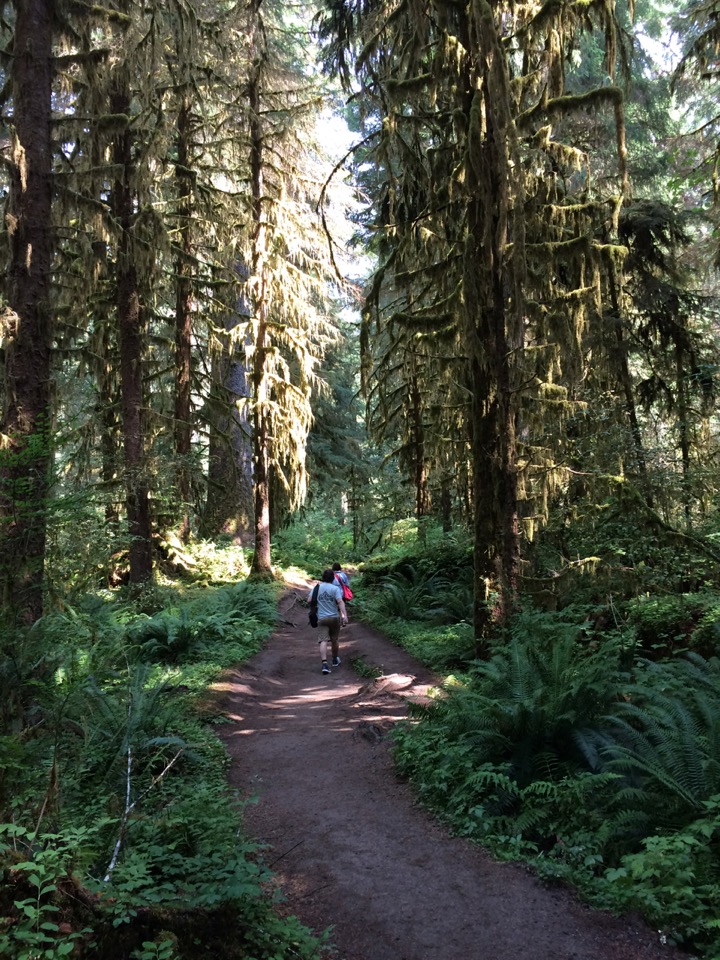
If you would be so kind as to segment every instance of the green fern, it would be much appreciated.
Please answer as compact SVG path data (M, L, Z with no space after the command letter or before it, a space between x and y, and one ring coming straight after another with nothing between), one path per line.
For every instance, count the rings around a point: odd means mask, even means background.
M94 678L87 680L82 697L70 702L64 718L66 729L83 730L82 742L73 747L73 743L66 737L60 759L64 766L72 750L81 751L82 759L76 781L66 787L68 798L80 796L94 784L97 789L106 789L119 795L125 790L128 773L128 756L132 758L132 776L142 776L145 771L152 771L186 744L173 728L173 712L167 697L167 684L151 682L151 665L135 664L128 668L124 682L119 678L111 685L100 686Z
M625 699L618 704L616 715L609 718L610 737L602 747L606 768L623 776L627 789L623 796L624 802L634 801L638 807L647 809L660 824L678 826L688 822L700 812L705 801L720 792L720 661L706 661L695 654L686 659L660 664L644 662L638 681L624 690Z
M425 562L414 564L406 561L395 570L381 578L368 602L386 617L431 622L439 625L464 622L470 618L472 609L472 583L470 573L465 573L456 580L452 580L438 573Z
M614 697L617 681L613 662L601 653L589 654L577 644L574 629L555 624L555 635L548 640L540 636L532 637L530 621L523 617L516 621L511 642L496 652L489 662L478 665L471 688L472 710L460 712L472 726L474 736L481 749L493 744L490 755L478 758L506 763L511 776L522 786L536 779L557 779L574 770L586 768L586 755L577 745L587 729L596 729Z
M202 660L212 647L244 639L251 640L266 633L266 626L276 620L275 598L272 592L262 587L242 582L232 587L216 591L208 598L186 604L177 611L163 613L135 624L127 632L127 641L140 659L157 663L172 664Z
M497 650L489 662L477 664L469 683L449 686L444 696L429 706L411 708L411 722L396 732L396 757L400 771L414 782L423 800L450 817L456 829L481 838L487 832L513 836L520 834L530 843L543 844L560 830L564 814L577 821L580 793L586 801L594 787L603 804L589 804L586 828L600 829L619 776L611 771L601 774L593 772L598 766L597 749L591 764L589 745L594 745L616 694L617 682L614 661L601 653L589 654L577 643L573 631L552 618L534 620L540 629L532 636L529 619L518 618L510 644Z
M427 608L435 593L435 585L432 578L426 579L419 576L411 567L413 571L411 575L395 574L384 579L381 594L382 607L388 616L409 619L422 619L422 615Z

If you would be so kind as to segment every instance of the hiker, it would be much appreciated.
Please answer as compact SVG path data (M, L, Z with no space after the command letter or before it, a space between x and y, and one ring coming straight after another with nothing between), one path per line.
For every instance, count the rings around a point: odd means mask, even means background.
M349 578L347 574L343 571L340 563L336 562L331 566L336 580L340 582L341 585L344 584L349 588Z
M350 588L348 575L343 571L340 563L337 562L332 565L335 581L341 588L343 592L343 598L346 603L350 602L353 598L353 593Z
M318 589L317 597L318 627L327 629L327 637L323 631L318 640L322 662L322 673L328 675L331 671L327 659L327 647L329 639L332 651L332 666L337 667L341 662L339 655L339 636L341 623L347 626L348 620L341 586L335 580L335 575L333 569L326 569L323 573ZM308 595L308 603L312 600L313 588Z

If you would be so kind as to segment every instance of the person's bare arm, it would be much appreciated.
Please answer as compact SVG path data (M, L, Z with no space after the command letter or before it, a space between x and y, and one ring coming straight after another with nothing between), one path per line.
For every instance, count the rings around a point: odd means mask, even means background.
M340 611L342 623L346 625L348 622L348 618L344 601L341 597L337 601L338 606Z

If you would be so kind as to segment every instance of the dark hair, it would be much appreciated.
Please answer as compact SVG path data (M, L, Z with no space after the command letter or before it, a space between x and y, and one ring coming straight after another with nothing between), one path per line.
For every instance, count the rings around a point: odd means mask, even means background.
M332 564L332 570L335 571L340 571L342 568L340 563L336 562Z
M335 578L334 574L332 569L326 569L323 573L321 578L322 582L329 583L333 583Z

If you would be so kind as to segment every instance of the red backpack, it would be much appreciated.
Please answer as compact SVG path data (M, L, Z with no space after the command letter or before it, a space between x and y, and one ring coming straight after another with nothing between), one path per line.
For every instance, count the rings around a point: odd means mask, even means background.
M353 593L348 584L344 582L341 578L338 573L335 573L335 579L336 583L340 586L343 592L343 598L346 602L353 599Z

